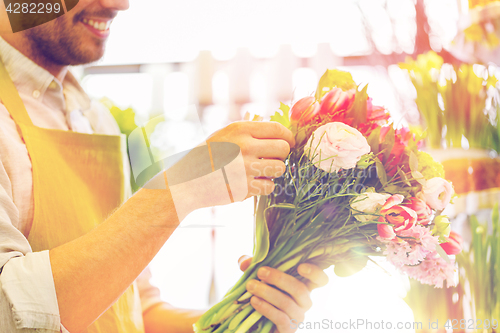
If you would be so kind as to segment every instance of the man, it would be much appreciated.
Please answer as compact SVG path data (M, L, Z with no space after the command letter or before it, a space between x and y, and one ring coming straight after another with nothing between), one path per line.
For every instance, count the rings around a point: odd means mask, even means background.
M202 313L177 309L158 300L156 289L148 284L147 272L135 281L188 213L199 208L223 203L223 194L212 191L203 183L160 189L142 189L125 202L127 190L124 179L128 179L128 166L116 123L102 106L89 100L69 71L67 66L93 62L102 57L111 22L118 12L128 8L128 0L80 0L79 4L67 14L44 25L15 34L4 34L0 40L0 216L0 333L22 332L192 332L191 326ZM270 179L284 173L283 161L294 141L291 132L276 123L239 122L232 124L211 136L210 142L229 142L237 144L243 152L249 196L270 193L274 185ZM291 320L302 321L306 310L311 306L309 288L326 284L326 275L316 266L303 263L298 272L309 280L307 285L290 276L271 268L262 269L249 291L253 294L251 304L255 309L274 322L281 333L292 332ZM182 209L177 209L178 199L174 207L173 197L180 198ZM250 263L246 259L242 269Z

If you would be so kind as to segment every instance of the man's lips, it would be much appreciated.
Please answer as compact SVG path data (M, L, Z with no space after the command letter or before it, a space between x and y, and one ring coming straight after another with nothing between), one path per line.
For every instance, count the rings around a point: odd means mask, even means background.
M112 20L107 19L109 20L94 18L82 18L81 21L88 29L102 37L108 34L109 30Z

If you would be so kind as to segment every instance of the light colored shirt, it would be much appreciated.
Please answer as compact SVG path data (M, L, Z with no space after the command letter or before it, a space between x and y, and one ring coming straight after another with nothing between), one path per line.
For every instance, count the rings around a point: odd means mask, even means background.
M68 332L61 324L55 288L49 258L49 251L33 252L27 239L33 222L33 190L32 167L29 156L15 123L4 105L0 104L0 333L30 332ZM0 56L22 99L34 125L43 128L80 132L112 135L120 133L118 126L107 108L88 97L72 74L68 73L62 83L47 71L37 65L0 38ZM143 312L161 302L159 290L149 283L150 273L147 268L137 280ZM128 156L124 156L125 179L129 179ZM127 190L130 194L130 185L126 181Z

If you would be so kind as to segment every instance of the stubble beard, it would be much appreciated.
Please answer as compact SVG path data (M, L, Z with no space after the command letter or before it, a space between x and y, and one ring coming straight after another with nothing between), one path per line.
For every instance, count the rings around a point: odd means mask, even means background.
M104 55L105 41L80 35L85 34L79 22L79 14L71 18L61 17L43 25L27 30L26 31L26 36L32 43L34 53L45 61L61 66L78 65L87 64L98 61ZM86 41L86 45L82 41Z

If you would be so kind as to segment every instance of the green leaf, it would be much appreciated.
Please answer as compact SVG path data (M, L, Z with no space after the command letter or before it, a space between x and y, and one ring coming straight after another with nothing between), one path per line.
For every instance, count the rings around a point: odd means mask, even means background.
M382 143L381 148L384 152L384 160L387 161L391 153L395 143L395 131L393 127L391 126L384 139Z
M361 91L357 91L355 97L354 101L353 106L350 111L348 117L353 119L352 127L355 127L360 124L367 122L367 102L368 96L367 91L368 85L365 85Z
M360 159L356 165L356 168L361 169L365 169L369 167L369 166L373 164L373 157L374 157L372 153L368 153L370 154L363 155ZM359 181L359 178L358 179Z
M419 183L423 186L425 186L426 182L426 180L424 176L423 176L421 172L417 171L413 171L412 173L412 177Z
M265 196L260 196L256 215L255 228L254 251L251 265L252 266L261 262L265 259L269 251L270 245L270 238L269 231L266 220L265 216L265 212L267 199Z
M289 116L290 107L280 102L280 106L279 110L283 111L282 112L276 111L274 115L270 117L270 121L275 121L290 129L291 128L290 115Z
M384 167L380 160L378 158L374 160L376 161L376 167L377 175L382 185L385 186L387 183L387 175Z
M321 100L321 98L335 87L340 88L345 91L352 89L356 89L356 84L353 79L351 74L348 72L337 70L327 70L324 74L319 81L316 92L315 96L316 100Z
M411 184L408 179L404 171L399 167L398 168L398 172L397 172L399 176L400 176L402 180L407 186L411 187Z
M396 185L389 185L384 187L384 191L393 194L399 194L407 192L402 188Z
M295 209L296 207L295 205L288 203L278 203L280 204L276 204L269 207L267 208L278 208L291 209Z
M367 141L371 148L371 152L376 155L379 153L380 132L380 127L377 127L375 130L374 129L368 138Z
M368 256L356 256L356 257L348 261L335 264L334 269L335 274L340 277L347 277L352 275L362 270L366 265L368 260Z

